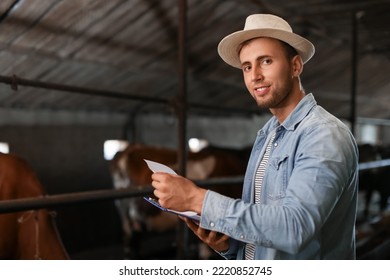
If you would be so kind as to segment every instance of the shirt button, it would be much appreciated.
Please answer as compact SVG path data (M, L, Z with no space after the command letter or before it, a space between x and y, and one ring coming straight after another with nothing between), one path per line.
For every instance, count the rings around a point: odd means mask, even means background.
M275 141L274 146L277 147L278 145L277 141L276 143Z
M239 237L242 239L244 239L244 236L242 235Z
M210 224L211 227L214 227L215 225L214 221L213 223L212 221Z

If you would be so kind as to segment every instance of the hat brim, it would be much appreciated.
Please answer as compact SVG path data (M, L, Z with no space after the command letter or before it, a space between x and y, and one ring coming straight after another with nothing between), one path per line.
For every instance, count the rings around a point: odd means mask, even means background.
M267 37L277 39L287 43L295 49L301 57L304 63L310 60L310 59L314 54L315 50L314 46L311 42L304 38L294 33L281 30L269 29L252 29L250 30L244 30L235 32L227 36L221 40L218 46L218 52L222 59L228 64L232 66L237 68L241 68L241 63L239 58L238 49L239 45L244 42L251 39L261 37Z

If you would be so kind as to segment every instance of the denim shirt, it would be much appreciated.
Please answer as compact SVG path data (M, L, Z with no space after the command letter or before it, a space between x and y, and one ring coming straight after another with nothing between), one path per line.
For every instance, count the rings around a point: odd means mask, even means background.
M220 254L227 259L244 259L244 250L246 242L256 244L255 259L355 259L355 226L357 206L358 150L353 136L347 126L316 103L312 94L307 94L283 123L279 124L276 118L272 117L257 134L248 164L244 180L242 199L233 199L208 190L203 205L200 226L206 229L220 232L231 237L229 250ZM263 181L260 204L254 204L254 179L256 170L262 157L267 139L274 129L276 132Z

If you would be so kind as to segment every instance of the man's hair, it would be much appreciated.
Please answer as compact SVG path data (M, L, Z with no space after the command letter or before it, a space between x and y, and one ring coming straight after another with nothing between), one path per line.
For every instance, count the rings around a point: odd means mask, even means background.
M298 55L298 53L295 48L294 48L290 45L283 41L279 40L278 40L281 44L283 48L284 48L288 59L291 59L297 55Z
M285 50L286 58L290 60L291 59L297 55L298 55L298 53L295 48L283 41L276 39L280 43L284 50ZM237 52L239 54L244 46L248 44L249 42L257 38L253 38L248 40L247 40L238 45Z

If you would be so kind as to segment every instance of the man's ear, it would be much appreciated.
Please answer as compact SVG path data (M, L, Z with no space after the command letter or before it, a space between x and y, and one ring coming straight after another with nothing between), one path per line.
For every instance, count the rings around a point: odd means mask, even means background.
M294 77L299 77L303 70L303 62L301 56L297 55L293 57L292 62L293 73Z

